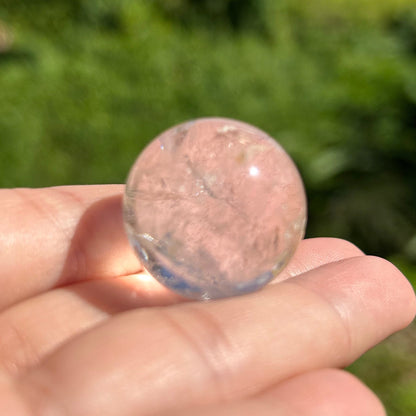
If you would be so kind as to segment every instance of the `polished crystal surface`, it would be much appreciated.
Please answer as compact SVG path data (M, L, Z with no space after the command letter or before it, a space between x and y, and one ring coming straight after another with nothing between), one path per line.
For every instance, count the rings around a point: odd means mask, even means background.
M161 283L184 296L197 299L208 299L238 295L256 290L266 284L284 268L304 234L306 219L306 203L302 180L292 160L276 141L260 130L243 122L220 118L204 118L184 123L165 131L151 142L138 157L129 174L124 201L124 217L128 236L145 269Z

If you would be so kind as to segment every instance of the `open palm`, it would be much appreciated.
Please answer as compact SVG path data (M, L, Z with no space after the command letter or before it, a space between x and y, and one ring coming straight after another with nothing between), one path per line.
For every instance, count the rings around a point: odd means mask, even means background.
M9 416L22 416L227 415L376 416L385 414L383 408L373 393L352 376L340 369L386 337L409 324L415 313L416 304L413 290L405 278L393 265L379 258L365 256L354 246L346 241L324 238L304 240L278 282L250 295L208 302L190 302L169 291L144 274L123 233L121 206L122 186L112 185L0 191L0 413Z

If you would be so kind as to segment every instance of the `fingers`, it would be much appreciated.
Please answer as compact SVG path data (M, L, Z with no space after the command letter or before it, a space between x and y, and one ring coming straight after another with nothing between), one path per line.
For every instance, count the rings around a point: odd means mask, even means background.
M323 369L296 376L281 383L266 393L262 393L252 398L230 403L223 403L211 406L181 411L174 415L169 412L170 416L274 416L335 416L386 416L385 410L376 395L351 374L340 370L332 369Z
M141 267L128 243L124 230L122 218L122 194L124 187L120 185L97 185L95 186L73 186L37 189L0 190L0 198L2 202L2 210L0 218L0 282L2 289L0 300L0 310L12 304L55 287L69 284L82 280L96 278L105 278L125 275L139 271ZM316 251L316 260L321 261L319 251ZM298 270L302 269L301 259ZM326 263L327 259L321 258ZM280 279L286 275L282 274Z
M162 286L156 287L157 282L145 274L140 274L113 279L93 280L52 290L19 303L0 314L0 369L11 375L15 375L37 364L47 355L71 338L101 323L113 314L138 307L162 305L181 301L180 297Z
M40 414L80 414L99 415L105 411L107 415L131 414L138 408L143 416L170 410L237 400L258 393L270 386L301 373L319 368L345 366L379 341L408 324L414 317L416 305L413 290L407 281L396 268L386 261L371 257L357 257L326 265L251 295L207 303L184 303L165 308L146 309L128 312L113 318L69 343L20 380L17 388L30 406Z
M362 251L349 241L335 238L312 238L301 241L293 257L283 271L271 283L276 283L301 274L313 269L329 263L334 262L348 258L356 257L364 255Z
M127 241L122 222L122 197L123 187L118 185L100 185L96 186L72 186L55 188L0 190L0 198L2 202L2 212L0 218L0 282L2 289L0 300L0 309L56 286L64 285L82 279L110 277L132 273L140 270L140 266Z
M385 416L386 414L383 406L378 398L371 390L355 377L347 372L335 369L324 369L300 375L285 381L262 396L281 403L291 410L290 415L321 416Z
M2 294L0 298L0 310L14 303L56 287L87 279L115 277L138 272L142 268L128 243L124 230L122 218L122 199L123 185L97 185L95 186L74 186L38 189L28 189L0 190L0 198L2 202L2 212L0 218L0 279ZM317 262L329 262L317 250L316 257ZM288 275L282 273L279 280ZM298 269L302 270L302 259Z
M99 324L110 316L133 308L155 306L164 306L184 301L181 297L170 291L145 273L113 279L91 280L52 290L35 296L4 311L0 316L0 332L2 336L0 351L0 366L10 374L16 374L39 363L43 358L69 339ZM320 266L327 262L360 255L360 250L347 241L327 238L318 238L302 241L296 253L290 263L281 275L280 280L293 276ZM47 321L47 325L39 324Z

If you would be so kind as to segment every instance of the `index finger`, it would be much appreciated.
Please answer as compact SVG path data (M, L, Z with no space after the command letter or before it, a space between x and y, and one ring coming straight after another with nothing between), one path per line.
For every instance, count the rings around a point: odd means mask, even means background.
M123 225L122 212L122 185L90 185L32 189L0 190L0 199L3 203L0 218L0 282L2 289L0 300L0 310L12 304L56 287L76 283L82 280L123 276L138 272L142 268L127 240ZM322 238L302 241L290 263L275 281L280 281L326 263L362 254L355 246L342 240ZM160 289L160 285L155 283L155 290Z
M62 286L82 279L105 278L130 274L141 270L140 264L130 247L122 224L122 194L124 185L94 185L90 186L71 186L36 189L0 189L0 201L2 201L2 212L0 218L0 282L2 289L2 295L0 299L0 309L34 294L42 292L56 286Z

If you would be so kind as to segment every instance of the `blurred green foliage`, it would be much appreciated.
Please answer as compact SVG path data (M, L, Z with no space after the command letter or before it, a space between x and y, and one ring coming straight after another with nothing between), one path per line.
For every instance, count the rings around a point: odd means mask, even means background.
M350 239L367 252L392 258L410 277L415 275L416 244L416 2L412 0L341 0L308 2L300 0L80 0L32 1L0 0L0 187L123 182L137 154L150 139L173 124L200 116L225 116L247 121L270 133L289 151L303 174L309 201L308 236L329 235ZM416 380L410 376L415 359L407 361L404 344L393 340L352 368L381 393L393 416L415 415ZM378 363L389 360L401 377L390 377L390 369ZM399 378L408 384L400 390L396 382ZM405 333L414 337L414 328Z
M416 325L413 323L411 327L391 337L388 341L381 344L368 352L351 366L350 370L362 379L376 391L387 407L389 416L412 416L416 414L416 400L415 396L416 388L416 379L415 375L416 363Z

